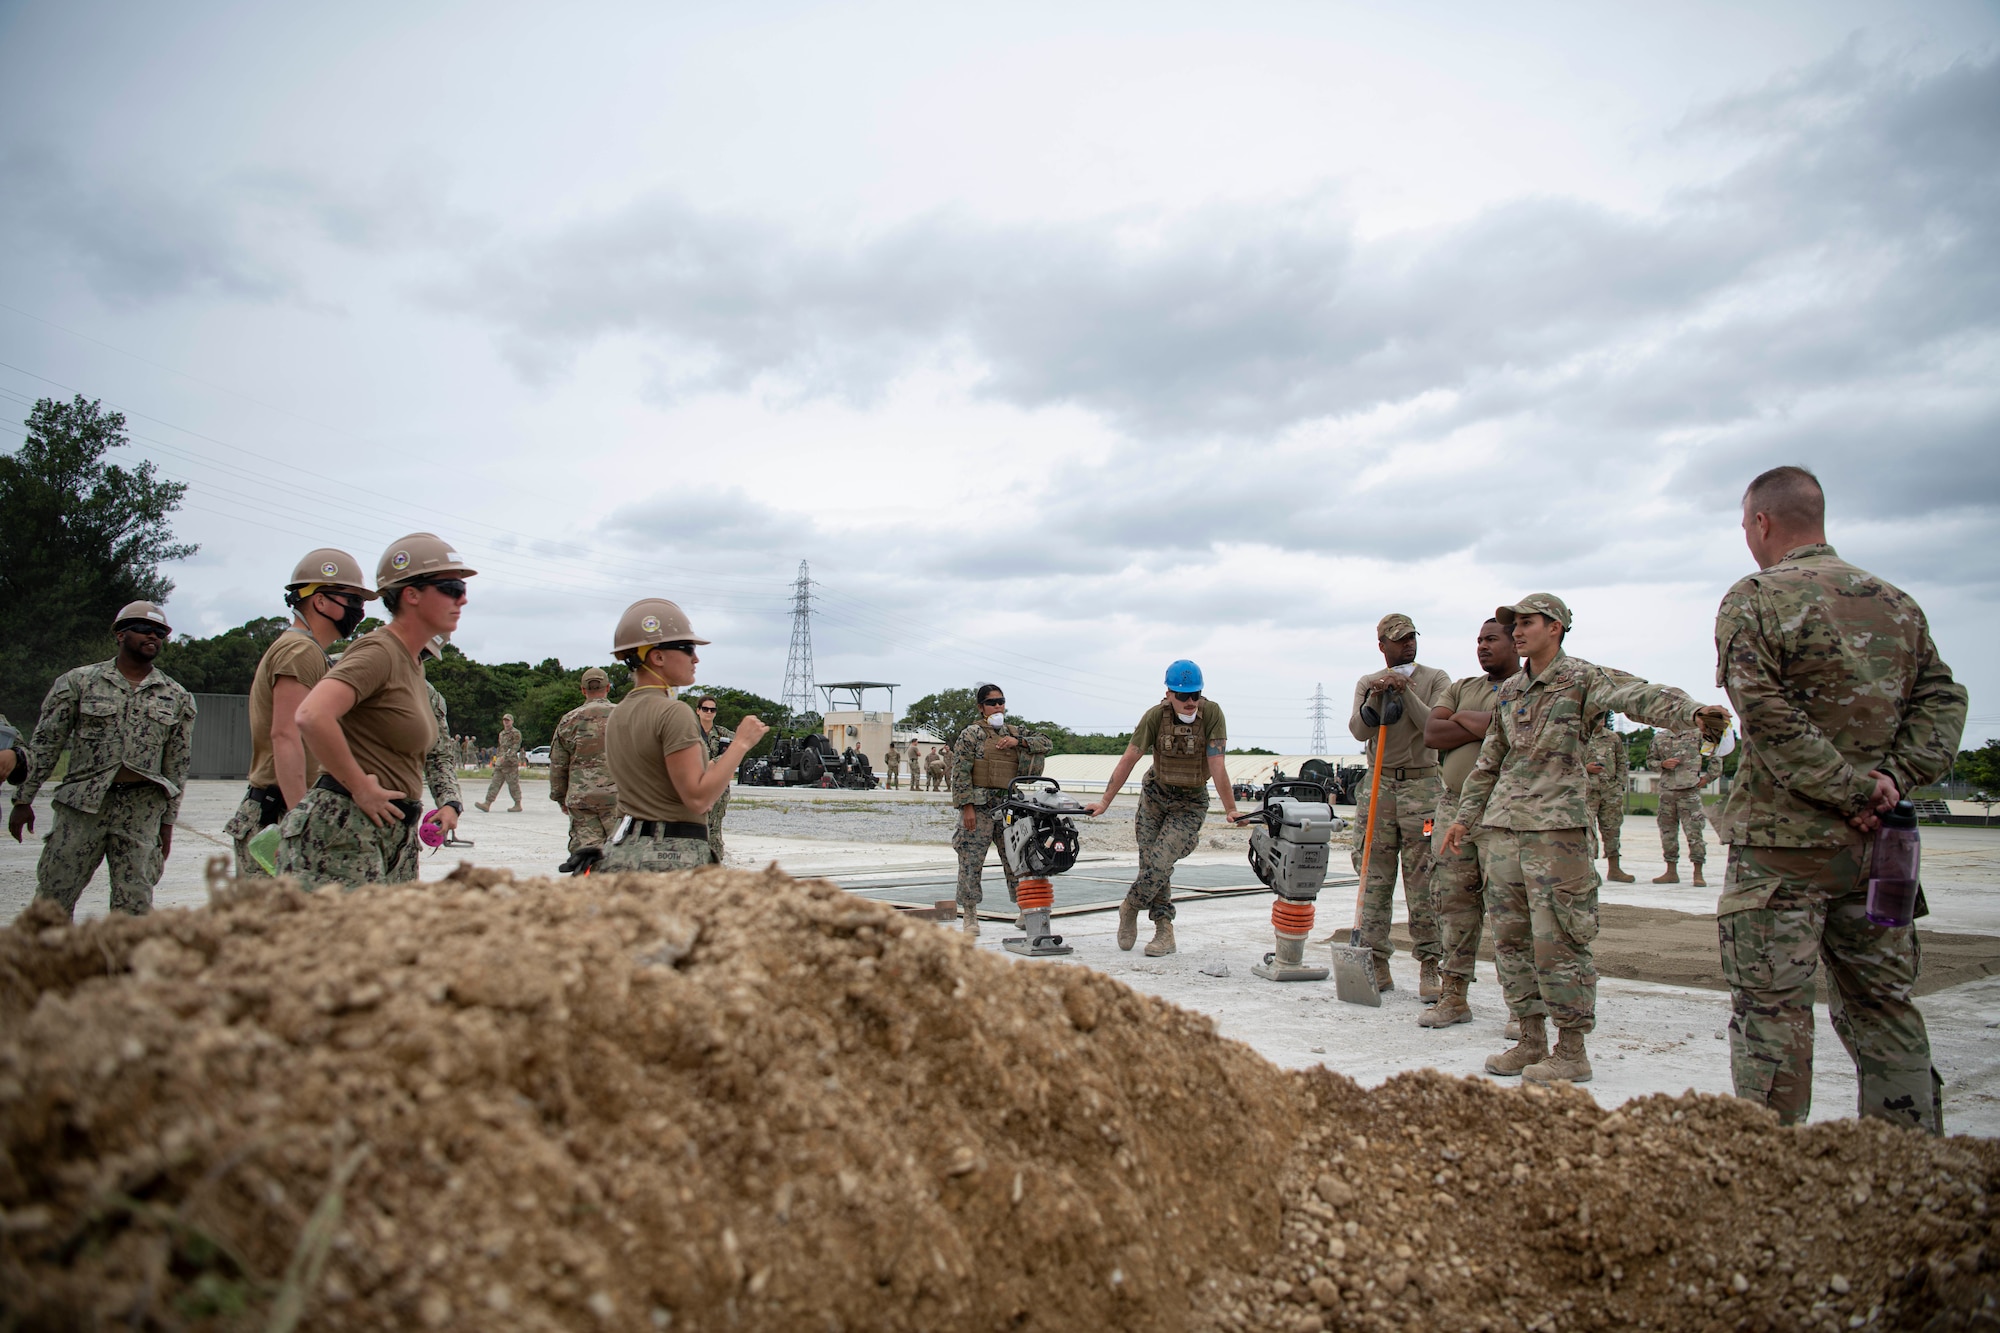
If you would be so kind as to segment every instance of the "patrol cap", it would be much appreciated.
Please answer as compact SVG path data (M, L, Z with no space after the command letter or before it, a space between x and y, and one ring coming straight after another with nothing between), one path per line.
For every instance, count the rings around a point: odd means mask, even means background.
M430 532L416 532L400 538L385 550L378 565L376 586L383 591L434 578L474 576L477 571L467 566L462 556L441 538Z
M595 684L608 686L610 682L609 676L603 669L596 667L590 667L583 671L580 677L580 685L587 686Z
M1411 618L1401 613L1392 613L1382 617L1377 626L1378 638L1387 641L1396 641L1419 633Z
M661 643L683 642L705 645L711 642L694 634L687 616L675 602L660 598L644 598L630 605L620 617L614 635L613 653L647 649Z
M1512 605L1504 605L1496 608L1495 617L1502 625L1511 627L1519 615L1530 614L1540 614L1558 622L1566 629L1573 627L1572 613L1562 599L1550 593L1535 593Z
M170 626L161 607L149 601L134 601L121 608L114 619L113 628L114 632L135 621L155 624L170 631Z
M306 554L298 563L291 579L286 585L287 590L308 596L325 586L335 586L360 592L364 600L373 600L380 595L370 587L355 557L339 548L318 548Z

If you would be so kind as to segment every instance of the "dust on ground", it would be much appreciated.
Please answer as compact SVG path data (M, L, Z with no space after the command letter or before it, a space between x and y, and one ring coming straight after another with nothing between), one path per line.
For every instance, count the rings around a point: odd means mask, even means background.
M1423 1072L1370 1091L1324 1070L1287 1075L1214 1032L1212 1023L1081 968L1013 963L820 882L714 868L678 874L514 883L504 872L472 871L446 883L310 895L284 884L222 887L213 909L67 926L37 905L0 936L0 1323L15 1327L266 1328L303 1314L321 1328L1404 1328L1754 1328L1990 1326L1999 1242L1987 1197L2000 1181L2000 1145L1846 1122L1793 1130L1729 1097L1651 1098L1608 1114L1574 1090L1530 1093Z

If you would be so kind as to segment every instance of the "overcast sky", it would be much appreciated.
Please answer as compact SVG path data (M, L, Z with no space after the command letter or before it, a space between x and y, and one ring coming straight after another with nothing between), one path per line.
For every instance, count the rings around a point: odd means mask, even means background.
M618 610L643 594L678 599L708 639L701 679L779 694L797 562L812 562L818 678L900 681L899 701L991 676L1027 715L1121 731L1155 700L1169 659L1198 659L1239 743L1302 749L1316 683L1333 698L1337 736L1384 611L1414 616L1430 663L1469 675L1473 632L1498 601L1552 589L1577 611L1572 651L1714 698L1713 608L1751 564L1736 525L1741 488L1762 467L1797 461L1821 472L1841 553L1914 592L1973 703L1967 745L2000 731L2000 14L1991 4L1543 5L1148 4L371 6L0 5L0 410L17 422L37 395L84 392L128 413L136 452L192 486L176 528L203 550L173 571L175 628L206 634L273 612L297 556L329 543L373 561L401 532L435 529L480 568L458 642L485 660L605 661Z

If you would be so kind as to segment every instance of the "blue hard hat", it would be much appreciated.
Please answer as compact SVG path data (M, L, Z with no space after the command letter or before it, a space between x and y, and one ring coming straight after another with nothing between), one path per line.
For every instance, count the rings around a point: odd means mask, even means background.
M1166 671L1165 684L1169 690L1182 693L1193 693L1201 691L1203 687L1203 678L1200 668L1192 660L1182 659L1172 663Z

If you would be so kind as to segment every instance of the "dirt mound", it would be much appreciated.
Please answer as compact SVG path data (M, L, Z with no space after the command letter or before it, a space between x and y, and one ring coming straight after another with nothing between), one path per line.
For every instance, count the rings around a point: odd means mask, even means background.
M1299 1076L1316 1104L1285 1172L1283 1242L1253 1275L1204 1287L1197 1324L1206 1328L1553 1330L1635 1327L1670 1330L1945 1329L2000 1328L2000 1219L1987 1196L2000 1186L2000 1145L1979 1139L1936 1140L1877 1121L1841 1121L1787 1130L1769 1112L1734 1098L1694 1095L1638 1099L1607 1113L1578 1088L1509 1088L1427 1072L1396 1077L1372 1092L1322 1070Z
M314 1328L704 1328L1179 1327L1192 1283L1219 1265L1249 1265L1276 1240L1278 1170L1300 1126L1296 1086L1209 1023L1080 968L1014 965L819 882L718 870L521 884L477 871L459 882L310 895L285 887L232 890L211 909L65 927L32 910L0 939L0 1326L267 1327L308 1301Z
M1285 1076L1189 1015L1079 967L1019 965L819 882L710 870L523 884L477 870L447 883L308 896L283 885L226 890L212 910L67 926L36 908L0 934L0 1327L382 1328L1125 1328L1724 1329L1993 1327L1999 1146L1849 1122L1792 1130L1733 1098L1652 1098L1607 1114L1579 1090L1527 1091L1419 1073L1370 1092L1325 1071Z

